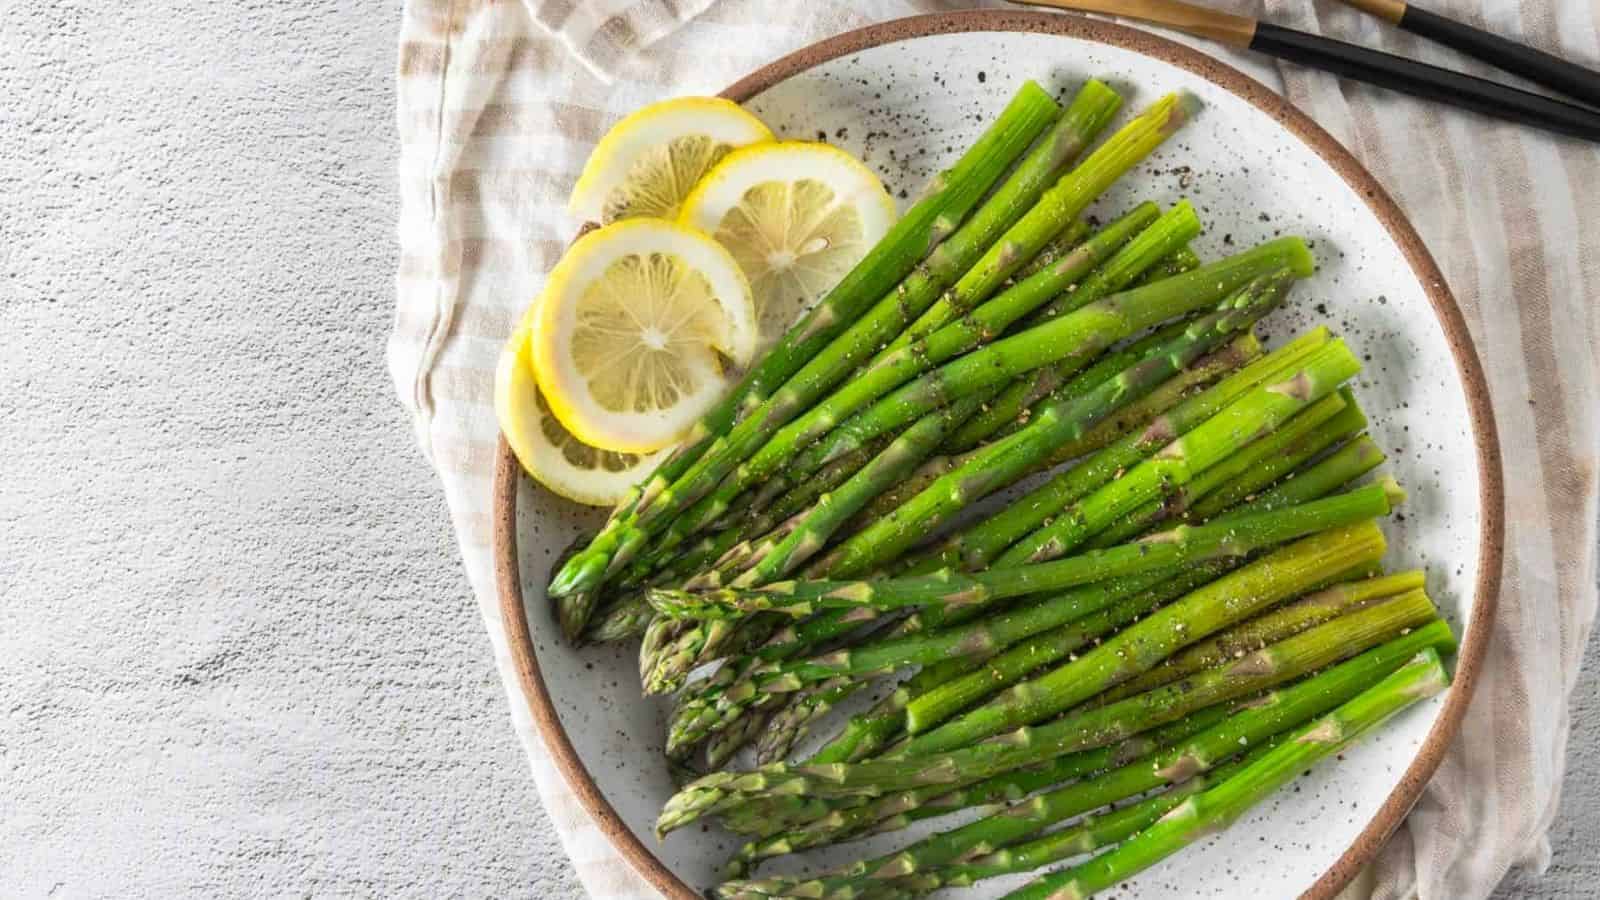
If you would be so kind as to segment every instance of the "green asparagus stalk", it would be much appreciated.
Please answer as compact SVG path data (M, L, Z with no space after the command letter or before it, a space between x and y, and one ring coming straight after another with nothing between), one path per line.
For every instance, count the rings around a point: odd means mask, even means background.
M1130 164L1164 141L1187 117L1175 96L1156 104L1100 147L1081 166L1066 176L934 306L953 303L972 312L967 316L875 358L862 373L810 410L785 410L785 421L737 465L732 478L702 492L678 530L693 532L718 516L741 491L778 471L802 447L831 430L840 421L908 379L987 340L1084 275L1155 218L1155 205L1146 203L1061 259L982 305L976 305L999 287L1004 278L1035 253L1048 237L1067 223ZM1160 234L1181 244L1199 231L1199 221L1186 204L1162 221ZM903 307L921 309L916 298L902 300ZM815 396L807 394L798 400L807 405Z
M1086 496L1137 464L1259 387L1290 377L1309 359L1329 343L1328 331L1317 327L1161 415L1141 431L1117 440L1071 469L1054 478L985 521L951 538L937 555L922 563L922 569L956 564L973 570L985 567L1012 544L1045 523L1071 503Z
M1370 437L1362 436L1347 443L1332 454L1306 469L1292 473L1291 477L1265 491L1245 490L1241 488L1225 487L1196 506L1192 512L1194 518L1203 520L1215 515L1219 508L1244 495L1254 495L1253 504L1265 509L1279 508L1302 502L1304 497L1315 496L1349 482L1374 469L1384 461L1384 454Z
M750 711L730 727L710 736L705 746L705 764L707 770L717 770L726 766L738 750L764 731L775 714L786 708L779 703L772 708L759 708Z
M711 491L737 466L763 445L778 429L802 413L901 328L909 317L928 307L952 280L951 294L983 300L1055 235L1071 224L1079 211L1181 124L1171 115L1146 115L1123 129L1047 192L1039 193L1045 179L1030 184L1027 199L1038 197L1038 202L1001 210L991 224L981 213L944 242L921 271L914 273L836 340L810 360L746 418L716 442L677 481L641 503L635 524L645 539L665 528L673 518ZM1066 184L1083 202L1074 209L1059 207L1049 199ZM1052 150L1038 172L1047 176L1058 170L1062 154ZM988 225L1009 226L996 242L997 229L980 227ZM1063 139L1077 153L1083 142ZM1054 214L1047 219L1033 214L1038 208Z
M1079 438L1065 445L1076 450L1075 455L1105 446L1180 402L1187 396L1248 364L1263 353L1260 342L1253 334L1247 332L1237 336L1224 347L1207 355L1166 381L1144 397L1114 412ZM874 500L846 529L847 533L854 534L897 508L964 462L970 454L936 456L924 463L909 479ZM1187 324L1180 322L1157 331L1125 348L1109 352L1094 364L1081 372L1053 396L1058 400L1074 400L1133 363L1159 342L1182 330Z
M640 678L644 694L659 694L671 692L682 686L684 677L698 667L719 657L737 629L738 622L716 619L703 621L683 618L675 619L658 616L646 627L639 654Z
M1004 429L1014 424L1021 426L1018 420L1029 407L1065 387L1071 380L1070 367L1046 366L1034 370L1014 381L981 413L958 430L942 449L949 454L964 453L977 447L994 436L1004 436ZM1169 277L1200 267L1200 259L1185 247L1160 261L1142 274ZM1124 289L1129 283L1112 283L1112 278L1100 279L1098 271L1075 289L1073 293L1108 294ZM1125 255L1133 262L1132 252L1143 252L1143 247L1130 246L1119 253L1119 258ZM1023 327L1030 327L1038 322L1024 320ZM1161 278L1149 278L1138 283L1148 284Z
M1161 792L1131 804L1084 816L1075 823L1058 831L957 864L896 880L893 888L907 893L893 896L920 896L941 888L968 886L985 879L1036 870L1046 865L1120 843L1148 827L1189 796L1221 783L1239 772L1282 742L1282 736L1274 736L1242 756L1209 772L1200 773Z
M946 570L927 575L868 581L792 581L775 583L758 590L723 590L695 594L657 589L650 593L652 604L664 614L699 616L729 609L737 613L773 610L809 615L819 609L863 606L881 609L937 604L977 604L1203 562L1247 555L1260 547L1385 515L1405 496L1391 479L1318 501L1230 519L1213 525L1184 525L1148 536L1137 542L1045 563L967 574Z
M971 313L874 360L831 395L781 429L758 452L739 466L730 484L751 485L776 472L803 447L827 434L834 426L899 385L996 337L1021 317L1090 274L1131 241L1150 233L1149 241L1167 252L1197 235L1201 225L1190 204L1182 202L1161 217L1155 204L1144 202L1056 262L976 307Z
M952 791L940 785L892 793L847 807L837 807L809 822L787 826L771 837L747 843L727 867L725 878L745 877L752 866L762 860L836 842L869 832L876 834L900 829L912 821L939 816L967 807L1016 801L1040 789L1110 767L1120 767L1197 735L1227 719L1230 709L1220 706L1195 713L1174 723L1124 741L1114 747L1068 754L1037 767L1017 770Z
M1349 410L1364 426L1364 417L1350 405L1354 400L1343 389L1328 395L1297 413L1268 435L1250 442L1233 454L1196 474L1189 482L1177 485L1163 496L1147 502L1121 518L1116 524L1096 534L1082 545L1092 549L1120 544L1162 523L1186 517L1187 511L1203 497L1245 475L1268 469L1273 461L1291 453L1300 463L1311 456L1306 439L1314 436L1325 448L1337 438L1319 432L1320 426ZM1342 432L1352 421L1348 420L1336 423Z
M1345 614L1399 594L1423 589L1424 573L1418 570L1388 576L1372 577L1336 584L1237 625L1211 638L1191 646L1144 673L1094 697L1088 704L1092 707L1101 706L1172 683L1199 671L1224 664Z
M1256 438L1267 434L1304 408L1326 396L1359 369L1359 363L1341 340L1335 340L1309 357L1293 375L1254 390L1166 446L1153 456L1079 501L1058 512L1048 525L1037 529L997 558L996 565L1004 567L1050 559L1073 549L1116 518L1161 495L1171 486L1187 484L1195 475L1225 459Z
M1067 441L1081 436L1117 409L1138 400L1240 332L1246 330L1281 298L1288 274L1257 279L1215 313L1195 321L1170 340L1152 349L1144 358L1077 399L1053 406L1014 438L986 450L940 479L886 518L853 537L822 565L826 571L861 572L893 556L963 507L1009 485L1026 473L1033 461ZM876 495L907 475L988 397L984 392L945 407L955 414L938 417L933 428L913 427L842 489L819 503L825 514L812 514L768 556L733 582L735 586L756 586L781 578L822 548L844 523ZM884 456L890 457L885 472L877 471ZM910 437L926 433L925 440L912 444Z
M1049 235L1061 230L1060 223L1076 218L1114 181L1188 122L1199 108L1193 96L1169 94L1147 108L1140 115L1096 149L1079 169L1099 173L1091 179L1073 173L1044 194L1035 208L962 279L988 285L987 289L979 291L958 288L941 297L895 339L887 349L894 350L933 332L966 314L1018 268L1017 257L1032 257Z
M635 591L625 593L606 605L587 624L583 632L583 642L588 643L606 643L629 639L643 634L654 616L654 612L643 594Z
M1006 689L988 703L911 740L901 751L906 756L920 756L955 748L1058 714L1105 690L1149 670L1184 647L1232 625L1352 567L1380 560L1386 547L1381 531L1372 521L1316 534L1272 553L1193 592L1132 625L1082 655L1042 675Z
M823 681L810 690L798 694L769 719L766 726L761 732L756 744L757 763L762 764L785 759L796 742L814 720L840 701L865 685L866 681L844 678Z
M872 570L891 561L970 504L1010 485L1036 469L1040 461L1068 442L1080 438L1113 411L1144 396L1240 331L1247 330L1282 299L1289 275L1285 272L1256 279L1215 313L1196 320L1181 335L1151 352L1148 357L1082 398L1053 404L1018 432L981 450L892 512L835 548L821 565L830 573L853 574Z
M937 651L974 656L992 646L993 634L984 622L970 630L948 630L798 661L752 661L729 680L713 680L684 701L668 728L667 749L691 745L756 704L765 702L774 694L799 690L811 683L836 676L891 669L897 665L926 660ZM1187 535L1166 534L1141 543L1098 553L1103 562L1111 553L1130 560L1148 559L1148 563L1122 572L1114 566L1104 566L1105 577L1169 570L1179 563L1246 555L1254 549L1386 513L1390 499L1383 484L1276 512L1268 522L1262 515L1237 517L1219 525L1191 528ZM999 588L994 599L1062 588L1098 577L1069 573L1069 569L1083 570L1087 558L1081 557L1049 564L1069 576L999 570L961 578L987 579ZM1085 614L1105 606L1109 602L1092 591L1042 603L1032 616L1001 620L1000 625L1019 633L1065 617L1063 610ZM856 585L904 593L910 581L912 594L929 590L929 585L944 585L944 599L971 597L982 583L945 584L944 579L955 576L946 575ZM1188 546L1177 553L1169 548ZM1228 548L1217 556L1219 545Z
M812 879L771 879L722 886L720 896L779 895L815 897L823 900L853 896L851 886L911 876L1016 842L1054 824L1101 806L1188 779L1283 731L1364 697L1373 680L1357 681L1355 675L1382 676L1387 702L1372 707L1383 711L1372 720L1364 720L1369 727L1410 702L1441 690L1446 682L1436 650L1427 656L1421 677L1402 657L1374 671L1364 666L1340 666L1304 684L1274 692L1259 705L1252 704L1209 729L1149 759L1138 760L1105 773L1052 790L954 830L936 834L892 854L852 864L836 874ZM1397 670L1408 673L1396 683L1385 676ZM1317 725L1296 733L1301 739Z
M933 406L986 387L1001 387L1022 373L1050 364L1070 364L1079 369L1113 342L1166 319L1214 306L1259 276L1287 268L1297 277L1309 276L1315 264L1302 239L1292 237L1275 240L1176 277L1111 295L1046 323L988 344L901 386L859 412L795 458L794 469L808 472L870 439L901 426Z
M928 414L904 431L881 452L836 490L823 494L789 534L780 537L732 582L736 585L759 585L783 577L820 550L832 536L873 498L909 475L957 427L978 409L987 398L984 393L964 398ZM717 581L694 579L684 585L691 590L713 586Z
M1079 648L1085 639L1099 636L1094 627L1080 626L1076 617L1052 630L1038 632L991 659L980 672L959 676L910 698L905 706L911 732L925 732L979 700L1015 683L1030 673L1064 659ZM1091 585L1046 602L1067 605L1081 602L1084 616L1104 606L1077 598L1098 590L1111 600L1137 610L1160 604L1219 578L1239 565L1241 560L1131 577L1126 592L1112 592L1113 582ZM1216 522L1316 500L1381 462L1381 452L1372 460L1363 460L1359 469L1333 457L1305 472L1304 478L1293 482L1295 490L1285 494L1262 494L1246 502L1245 492L1234 492L1240 505L1212 511L1211 515L1228 514ZM1143 588L1155 595L1147 600L1122 599ZM1253 481L1253 474L1245 474L1239 481ZM1335 470L1330 476L1318 470L1325 468ZM1119 620L1124 611L1110 614ZM1132 693L1119 688L1112 692Z
M1212 581L1222 573L1221 564L1212 563L1179 574L1168 571L1124 578L1079 588L1038 604L1035 614L1062 608L1069 610L1053 628L1041 628L994 656L983 667L912 697L906 705L905 730L912 734L926 732L977 702L1025 678L1029 674L1067 658L1116 627ZM958 629L991 628L984 622Z
M1323 758L1337 753L1409 705L1445 690L1450 680L1435 650L1421 652L1416 660L1363 693L1341 704L1220 784L1189 797L1155 823L1112 850L1073 867L1040 878L1008 896L1009 900L1080 900L1122 882L1191 843L1229 827L1249 809Z
M556 597L597 590L639 507L686 473L715 440L731 428L737 416L762 401L905 276L950 234L1060 111L1042 87L1026 81L992 125L954 165L935 178L925 194L819 304L800 320L719 405L704 417L686 442L669 456L641 486L629 491L587 550L560 567L548 590ZM1034 170L1049 166L1048 161L1032 156L980 210L1003 222L1013 214L1003 205L1031 201L1036 182L1040 188L1049 176ZM1082 118L1083 142L1087 143L1116 109L1121 99L1098 82L1090 81L1079 98L1099 97L1104 115Z
M1026 264L1017 270L1014 276L1015 280L1022 280L1053 264L1081 244L1093 228L1084 218L1078 218L1049 242Z
M1218 669L1103 707L1074 714L1044 725L1026 727L976 745L922 757L897 757L855 763L809 766L769 765L750 772L712 773L682 788L664 807L656 827L663 834L707 814L733 808L758 797L807 795L816 797L873 796L935 784L957 787L1076 751L1107 746L1200 709L1268 689L1358 653L1391 666L1427 647L1454 648L1448 626L1434 618L1432 607L1414 591L1333 620ZM1364 653L1397 632L1377 653Z

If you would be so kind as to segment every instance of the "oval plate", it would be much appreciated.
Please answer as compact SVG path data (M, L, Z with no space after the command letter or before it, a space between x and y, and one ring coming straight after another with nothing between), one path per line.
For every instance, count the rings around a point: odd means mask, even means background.
M902 198L960 153L1026 77L1068 91L1091 75L1108 80L1127 97L1122 119L1163 92L1187 89L1205 104L1199 117L1095 206L1103 218L1142 200L1192 199L1208 229L1194 246L1207 260L1286 232L1306 235L1318 253L1320 269L1265 326L1274 338L1323 320L1346 337L1367 362L1356 387L1374 434L1412 498L1386 525L1393 567L1428 566L1430 592L1463 640L1451 691L1408 712L1335 762L1323 765L1221 835L1150 870L1133 881L1138 897L1330 897L1369 860L1415 801L1459 724L1487 644L1498 586L1503 534L1501 468L1484 379L1459 310L1427 250L1392 200L1344 148L1278 95L1229 66L1172 41L1111 23L1051 13L980 11L902 19L842 35L775 61L724 91L784 136L826 139L863 157ZM715 870L737 844L729 835L692 828L656 843L650 827L674 785L660 752L666 704L638 694L634 645L573 650L562 643L543 593L554 556L583 528L597 525L604 513L573 506L530 483L502 440L497 460L495 550L502 609L514 660L534 719L568 783L624 857L665 894L686 899L716 882ZM913 831L811 855L808 862L841 860L902 845ZM986 881L968 895L998 897L1026 878Z

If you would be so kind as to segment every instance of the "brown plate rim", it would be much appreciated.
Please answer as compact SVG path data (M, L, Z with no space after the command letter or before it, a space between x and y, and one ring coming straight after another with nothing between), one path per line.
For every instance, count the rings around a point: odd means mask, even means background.
M1479 541L1480 564L1470 624L1459 648L1454 684L1439 718L1393 792L1341 857L1301 896L1318 900L1333 898L1375 855L1406 815L1440 763L1468 708L1492 632L1501 576L1504 535L1503 475L1495 422L1484 373L1460 309L1430 253L1393 199L1345 147L1287 100L1240 71L1197 50L1160 36L1111 22L1069 14L1002 10L978 10L928 14L879 23L820 41L774 61L729 86L720 96L741 102L783 80L832 59L885 44L933 35L986 31L1044 33L1086 39L1137 52L1176 65L1231 92L1263 111L1303 142L1359 193L1394 239L1424 289L1443 328L1466 392L1480 472L1480 502L1483 510ZM558 769L599 828L642 877L668 897L693 900L701 896L678 877L627 827L578 757L541 674L525 612L515 526L519 467L503 437L497 447L494 484L494 555L499 598L512 659L531 714Z

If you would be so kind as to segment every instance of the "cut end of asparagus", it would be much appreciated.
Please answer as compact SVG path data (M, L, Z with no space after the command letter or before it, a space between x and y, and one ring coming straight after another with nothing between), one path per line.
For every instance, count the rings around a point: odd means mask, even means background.
M1182 199L1166 212L1162 225L1174 232L1183 234L1198 235L1202 229L1203 225L1192 205L1187 199Z
M1195 95L1187 91L1181 91L1173 95L1173 104L1163 131L1168 134L1175 132L1189 121L1198 116L1204 106L1201 100Z
M1377 481L1382 488L1390 507L1398 507L1406 501L1408 495L1393 476L1384 476Z
M1412 665L1426 665L1426 675L1410 684L1407 689L1408 695L1422 700L1440 693L1451 684L1450 675L1444 667L1437 648L1429 647L1412 659Z
M1108 104L1119 104L1123 101L1121 95L1106 83L1097 78L1089 78L1081 87L1074 99L1074 103L1080 102L1097 106Z

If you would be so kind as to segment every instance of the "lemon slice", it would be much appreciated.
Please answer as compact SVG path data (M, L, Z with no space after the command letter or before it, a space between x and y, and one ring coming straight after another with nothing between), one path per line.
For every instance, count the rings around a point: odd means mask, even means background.
M763 348L774 343L799 315L842 279L886 233L897 217L894 202L876 175L855 157L822 143L788 141L754 145L732 152L711 170L685 201L680 220L709 234L732 253L751 284Z
M619 452L649 453L675 442L721 397L727 386L727 362L743 367L757 349L754 313L748 283L731 255L702 233L666 220L640 217L597 229L578 240L552 271L540 303L532 340L534 367L539 386L558 419L585 444Z
M570 210L586 220L605 224L637 216L677 219L681 202L702 176L730 151L738 147L774 140L771 130L732 101L708 97L684 97L651 104L626 117L609 130L590 155L570 197Z
M500 355L496 371L494 401L498 422L514 454L531 477L558 495L585 505L610 506L619 501L631 486L644 479L658 464L667 451L644 455L629 454L603 450L582 443L561 425L539 391L533 368L529 327L526 323L513 334Z

